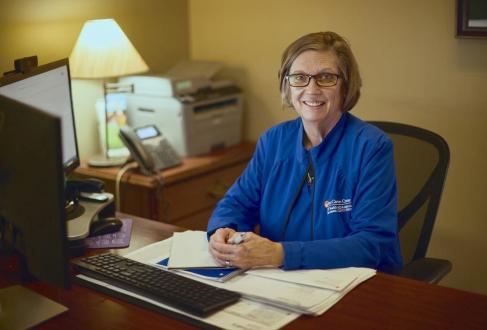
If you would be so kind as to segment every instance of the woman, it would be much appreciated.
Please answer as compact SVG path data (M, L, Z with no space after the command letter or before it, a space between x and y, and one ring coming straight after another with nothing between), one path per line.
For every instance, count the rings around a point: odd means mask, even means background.
M253 157L243 173L218 204L209 221L208 230L210 252L219 263L244 268L268 265L287 269L310 268L333 268L355 266L369 267L389 271L402 266L397 229L396 208L397 195L394 168L392 143L385 134L375 127L362 121L349 113L359 99L361 82L358 66L347 42L337 34L329 31L305 35L294 42L283 53L279 77L283 105L292 106L299 115L297 119L274 126L260 137ZM242 233L243 243L234 245L238 232ZM260 228L260 235L252 233L257 224Z

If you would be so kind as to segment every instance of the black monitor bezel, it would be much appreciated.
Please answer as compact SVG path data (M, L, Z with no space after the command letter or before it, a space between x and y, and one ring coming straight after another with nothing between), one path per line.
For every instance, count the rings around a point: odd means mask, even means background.
M25 280L31 276L55 286L66 289L70 288L69 255L66 215L64 207L65 203L64 182L65 178L62 164L61 119L54 115L4 96L0 94L0 105L6 111L0 111L3 118L0 129L11 133L17 131L13 136L25 136L24 141L18 145L12 155L7 148L12 142L5 140L3 151L7 151L4 156L13 162L14 167L7 161L0 165L0 185L5 185L9 194L4 196L7 203L3 205L0 200L0 216L3 226L1 238L6 247L10 246L20 255L21 277ZM25 148L25 139L34 135L39 137L34 141L44 141L43 148ZM35 119L37 124L29 126L31 130L30 134L26 135L19 129L21 120L28 118L30 123ZM31 162L38 164L42 162L46 164L34 166ZM47 172L37 172L44 167ZM5 225L11 230L5 232ZM16 187L11 183L22 184ZM24 202L24 206L16 207ZM19 156L22 151L25 155ZM8 202L13 200L13 205ZM0 159L4 159L0 153Z
M30 68L28 72L22 73L10 73L0 78L0 87L8 85L49 71L63 66L67 66L68 78L68 82L70 97L70 103L72 115L73 127L73 132L75 136L75 143L76 155L75 159L72 159L67 163L62 162L65 175L69 174L75 169L80 166L80 160L76 128L75 117L72 94L71 78L70 73L69 61L68 57L63 59L59 60L45 64L35 67Z

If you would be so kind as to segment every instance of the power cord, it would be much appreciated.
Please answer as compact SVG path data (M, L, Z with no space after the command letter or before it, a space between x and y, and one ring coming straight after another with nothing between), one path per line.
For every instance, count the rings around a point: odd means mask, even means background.
M120 210L120 187L121 181L124 175L129 171L137 168L138 164L134 162L124 165L117 173L115 184L115 201L116 211L119 212Z
M154 173L153 177L157 182L155 198L156 196L156 203L154 213L158 215L160 209L163 213L158 216L158 220L162 220L163 222L167 222L169 215L169 203L164 196L165 189L164 188L164 178L160 175L158 173ZM121 196L120 187L123 176L129 171L138 168L138 164L134 162L127 164L120 169L117 173L115 184L115 203L116 211L119 212L120 210L120 204ZM161 207L159 210L159 205Z

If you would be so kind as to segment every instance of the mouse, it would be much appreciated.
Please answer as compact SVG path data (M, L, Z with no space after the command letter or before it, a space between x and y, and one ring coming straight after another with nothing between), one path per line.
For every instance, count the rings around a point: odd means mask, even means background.
M110 217L110 218L101 219L94 222L90 225L90 236L96 236L111 233L118 231L122 227L123 223L120 219L114 217Z

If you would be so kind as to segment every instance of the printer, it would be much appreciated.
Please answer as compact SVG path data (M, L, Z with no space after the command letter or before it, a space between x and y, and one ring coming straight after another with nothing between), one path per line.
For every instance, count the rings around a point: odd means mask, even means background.
M133 85L134 94L127 94L127 116L129 125L136 127L155 125L174 147L181 156L193 156L207 153L220 148L237 144L241 141L242 133L242 94L240 89L229 81L215 81L201 73L193 74L186 72L170 72L166 75L143 75L129 76L120 78L119 83L125 85Z

